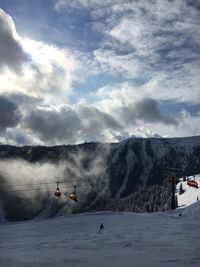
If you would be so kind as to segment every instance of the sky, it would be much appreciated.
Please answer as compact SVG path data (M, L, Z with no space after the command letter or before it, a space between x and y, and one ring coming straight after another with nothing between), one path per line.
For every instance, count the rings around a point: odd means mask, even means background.
M72 0L0 0L0 143L15 145L46 145L75 144L94 141L103 142L118 142L131 137L179 137L200 135L200 0L148 0Z

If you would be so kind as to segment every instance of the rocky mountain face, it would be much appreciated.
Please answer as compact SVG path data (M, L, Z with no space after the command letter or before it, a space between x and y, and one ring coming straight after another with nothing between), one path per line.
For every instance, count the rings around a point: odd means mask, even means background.
M115 210L146 211L155 211L161 209L166 209L169 205L170 192L169 185L166 181L166 175L167 167L182 169L186 176L192 175L200 173L200 135L195 137L177 138L152 138L148 139L136 138L132 138L119 143L112 144L86 143L80 145L45 147L40 146L34 147L16 147L5 145L0 145L0 206L1 214L5 214L7 220L15 220L28 219L37 216L44 216L49 217L68 213L110 209ZM79 199L79 203L71 203L67 197L74 185L77 185L77 192ZM56 181L61 181L62 197L58 199L55 198L54 193L56 186ZM178 177L184 174L179 172ZM35 193L29 193L32 189Z

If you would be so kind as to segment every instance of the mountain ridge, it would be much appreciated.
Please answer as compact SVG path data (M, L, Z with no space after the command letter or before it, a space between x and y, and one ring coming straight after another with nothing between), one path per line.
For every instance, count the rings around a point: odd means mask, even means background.
M6 145L0 146L0 184L7 183L12 185L18 183L22 178L28 182L33 181L38 183L47 181L55 184L60 179L68 184L68 188L77 185L81 201L76 206L53 199L54 192L48 190L48 194L44 195L40 191L40 186L38 185L38 194L37 199L40 199L39 208L35 209L34 216L28 210L33 206L30 200L28 208L22 202L17 217L26 210L28 217L35 216L44 210L48 210L49 217L59 213L63 214L68 213L101 210L112 208L117 209L116 203L123 207L121 199L133 195L130 199L138 203L132 207L132 211L144 209L145 202L151 201L149 211L156 210L163 207L168 198L164 192L171 193L163 188L163 184L166 178L165 173L168 167L178 168L184 170L176 175L180 177L184 175L188 176L200 173L200 136L193 137L173 138L130 138L121 142L108 144L92 142L75 145L64 145L47 147L45 146L30 146L18 147ZM1 197L6 205L7 209L15 210L17 203L21 201L17 194L5 194L4 190L0 190ZM146 195L139 203L136 198L140 198L140 194ZM160 202L157 195L163 193L163 198ZM157 203L155 208L153 201ZM28 170L25 174L23 170ZM16 215L12 219L16 220ZM13 206L9 204L14 202ZM154 198L151 194L155 194Z

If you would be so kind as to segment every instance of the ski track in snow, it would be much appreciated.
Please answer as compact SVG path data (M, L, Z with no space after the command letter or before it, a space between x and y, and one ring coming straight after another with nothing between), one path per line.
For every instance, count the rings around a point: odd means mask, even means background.
M0 229L0 267L45 267L49 266L106 267L131 266L138 267L142 267L146 266L151 267L167 267L200 266L200 241L199 237L200 225L200 217L191 216L187 209L196 210L200 213L200 202L194 204L195 208L188 207L181 217L179 215L180 211L154 213L148 214L100 212L102 213L86 214L61 217L52 219L28 221L26 222L2 223ZM104 223L105 229L102 234L98 234L100 223Z

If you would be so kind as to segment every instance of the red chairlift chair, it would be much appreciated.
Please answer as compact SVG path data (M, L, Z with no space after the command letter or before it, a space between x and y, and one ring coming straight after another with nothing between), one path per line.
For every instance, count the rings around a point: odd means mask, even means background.
M59 182L57 182L57 188L54 194L55 194L56 197L60 197L61 195L61 193L59 187Z
M190 180L186 183L191 187L198 188L198 183L194 180Z
M78 198L76 192L76 186L74 186L74 190L69 196L70 199L76 202L78 202Z

